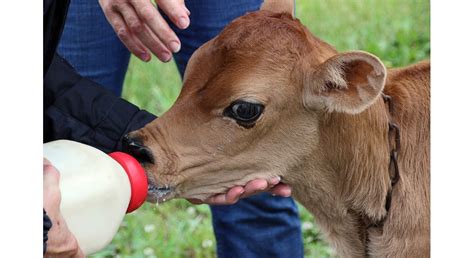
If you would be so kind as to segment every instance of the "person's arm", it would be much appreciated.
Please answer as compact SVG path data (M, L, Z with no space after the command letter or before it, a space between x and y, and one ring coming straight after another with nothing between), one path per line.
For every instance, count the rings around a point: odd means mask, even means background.
M105 152L122 150L121 138L127 133L142 127L157 117L148 112L141 109L121 98L94 82L77 74L73 68L61 56L55 55L44 79L44 142L60 139L67 139L84 143L95 147Z

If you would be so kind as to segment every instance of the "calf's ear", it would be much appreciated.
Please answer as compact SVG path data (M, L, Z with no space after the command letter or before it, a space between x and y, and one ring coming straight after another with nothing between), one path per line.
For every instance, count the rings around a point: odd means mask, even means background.
M265 0L263 4L262 5L260 10L265 10L277 13L288 13L294 16L295 0Z
M380 95L385 84L386 76L386 68L376 56L362 51L354 51L335 55L316 67L309 65L305 72L303 94L303 102L306 108L313 109L322 109L331 112L341 112L355 114L362 112L373 103Z

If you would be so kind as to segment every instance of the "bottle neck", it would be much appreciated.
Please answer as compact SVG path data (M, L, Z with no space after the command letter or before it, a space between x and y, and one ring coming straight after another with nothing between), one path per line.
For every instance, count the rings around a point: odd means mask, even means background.
M148 189L148 182L146 174L143 168L137 160L129 154L121 152L114 152L109 154L109 156L121 165L128 177L130 182L131 192L130 202L126 212L128 213L132 212L137 209L146 201Z

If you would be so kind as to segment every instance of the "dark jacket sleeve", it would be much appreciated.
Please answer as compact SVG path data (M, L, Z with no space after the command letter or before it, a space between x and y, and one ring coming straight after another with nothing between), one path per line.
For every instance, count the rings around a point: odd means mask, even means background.
M122 149L121 139L127 133L142 127L157 117L116 96L113 93L92 81L77 74L68 62L56 54L44 79L44 142L59 139L68 139L84 143L95 147L105 152L109 152Z
M43 210L43 254L47 253L46 252L48 237L48 233L52 226L52 223L50 219L46 213L44 209Z

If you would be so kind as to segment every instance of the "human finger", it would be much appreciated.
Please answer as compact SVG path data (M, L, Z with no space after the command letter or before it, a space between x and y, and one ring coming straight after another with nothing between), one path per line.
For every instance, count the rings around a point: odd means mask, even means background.
M121 5L117 7L119 12L121 13L128 27L132 34L136 36L143 44L162 61L165 62L169 61L171 58L171 53L161 41L155 36L153 34L146 24L143 23L138 16L134 8L130 5L126 3L125 5Z
M174 32L167 23L158 11L151 3L150 1L136 0L131 0L130 2L135 9L142 22L148 26L153 34L167 47L167 49L174 53L178 52L181 48L181 44L178 38ZM155 55L160 53L156 53L152 51Z
M152 58L146 48L140 41L129 29L122 15L118 11L107 8L108 9L104 9L104 13L107 19L113 28L118 37L127 48L130 52L139 58L143 61L147 62ZM124 6L120 8L125 8ZM118 9L118 6L115 8Z
M185 6L184 0L156 0L157 4L176 26L181 29L185 29L189 26L190 22L189 16L190 12L189 11Z
M240 186L235 186L225 193L212 196L206 200L205 199L205 203L212 205L229 205L234 204L239 200L241 196L244 192L244 188Z
M290 197L292 192L291 187L285 184L281 183L271 189L268 191L274 195L280 196L283 197Z
M244 192L241 197L241 198L245 198L256 194L264 191L268 188L269 184L268 184L267 180L263 179L255 179L251 181L250 181L246 184L244 188Z

